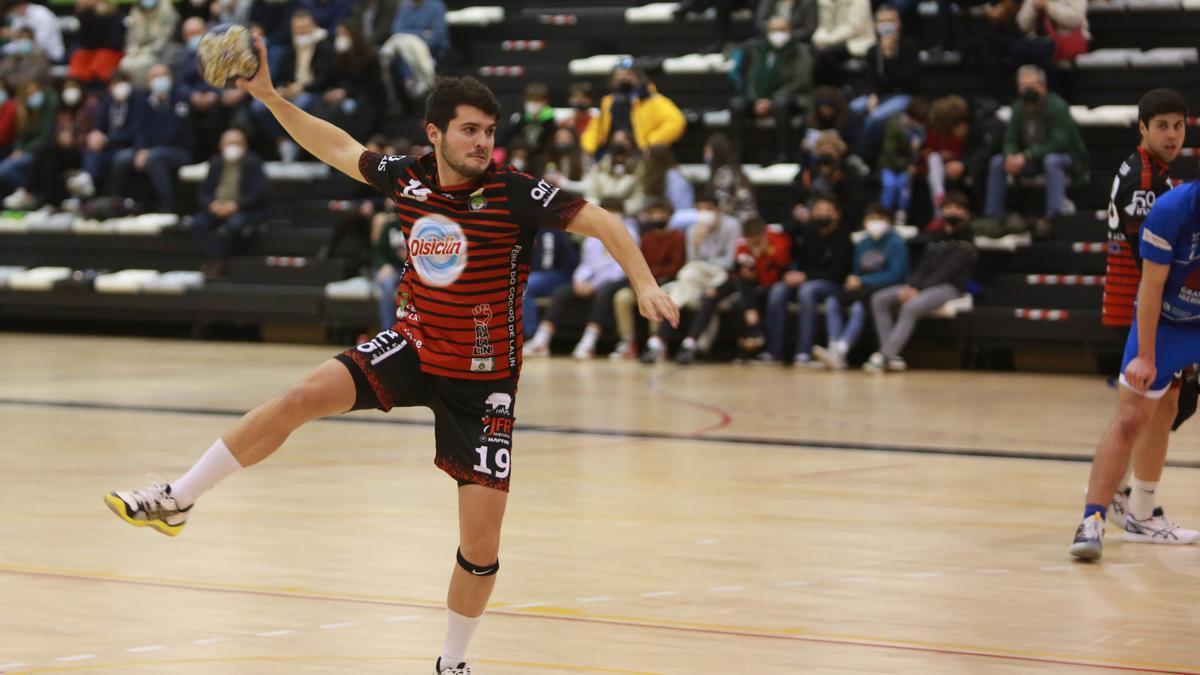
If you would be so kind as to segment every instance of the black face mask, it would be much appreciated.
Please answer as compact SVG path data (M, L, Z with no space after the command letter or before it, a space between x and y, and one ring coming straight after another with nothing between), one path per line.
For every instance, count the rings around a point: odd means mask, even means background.
M628 80L620 82L617 86L617 92L627 96L633 92L634 88L634 84Z
M565 153L570 151L574 148L574 144L570 143L556 143L555 148L560 152Z
M814 159L817 166L828 167L834 165L836 161L834 157L830 155L816 155Z
M642 231L664 230L668 223L669 222L665 220L643 220L640 225Z
M960 215L943 215L943 221L948 225L953 228L957 228L964 222L964 218Z
M822 230L826 229L834 222L832 219L825 217L814 217L809 220L811 225L817 229Z
M1029 88L1021 90L1021 97L1026 103L1033 104L1038 103L1042 97L1040 93L1037 89Z
M623 143L615 143L609 146L609 152L615 157L624 157L630 152L630 146Z

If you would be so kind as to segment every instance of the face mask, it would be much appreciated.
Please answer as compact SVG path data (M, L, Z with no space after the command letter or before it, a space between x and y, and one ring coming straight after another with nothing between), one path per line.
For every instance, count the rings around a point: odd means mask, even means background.
M527 161L523 158L517 157L511 159L510 163L513 167L519 171L524 171L527 166Z
M225 146L222 150L222 155L226 162L233 163L238 162L245 155L245 148L240 144L235 143Z
M62 97L64 103L69 106L74 106L80 102L82 94L80 89L75 87L72 87L64 89Z
M538 115L546 105L542 103L526 102L524 108L527 116L532 118Z
M155 9L158 5L158 0L140 0L140 6L145 10L149 11Z
M192 52L196 52L198 48L200 42L202 38L202 35L194 35L189 38L187 42L187 46L188 50Z
M7 91L0 90L0 106L6 104L9 98Z
M156 94L161 95L165 95L170 93L172 86L172 81L170 77L164 76L159 76L151 79L151 90Z
M334 45L335 47L335 51L340 54L348 53L351 49L353 45L353 42L350 36L346 35L340 35L336 37Z
M767 36L769 43L776 49L780 49L789 42L791 36L789 32L785 31L772 31Z
M959 227L964 221L963 216L959 215L944 215L943 220L946 224L953 228Z
M810 224L818 229L823 230L829 227L834 222L831 218L825 217L813 217L809 220Z
M574 147L574 144L570 142L563 142L561 143L556 143L555 146L558 151L564 153L571 151Z
M696 224L705 227L713 225L717 220L717 215L713 211L707 210L698 210L696 214Z
M40 109L45 101L45 95L43 91L38 90L28 96L26 101L27 105L30 109Z
M641 228L643 231L660 230L664 229L669 221L656 219L652 219L650 220L645 220L641 222Z
M898 23L890 22L881 22L876 24L877 33L882 36L889 36L898 33L899 29Z
M33 42L28 39L21 39L13 41L13 49L17 54L24 55L30 55L33 51Z
M293 40L296 47L306 47L315 43L316 36L312 32L307 34L294 36Z
M864 229L872 240L880 240L888 231L890 227L888 221L875 219L868 221L864 224Z
M1021 98L1027 103L1033 104L1038 102L1040 100L1041 96L1040 92L1036 89L1032 88L1026 88L1021 90Z
M625 156L630 150L630 146L623 143L615 143L610 146L610 153L615 156Z
M127 82L120 82L112 86L112 94L115 100L122 102L126 101L129 97L133 86Z
M821 154L815 156L815 161L818 166L826 167L831 166L836 162L834 156Z
M618 92L627 96L632 93L635 85L631 82L626 80L620 82L617 86L617 90Z

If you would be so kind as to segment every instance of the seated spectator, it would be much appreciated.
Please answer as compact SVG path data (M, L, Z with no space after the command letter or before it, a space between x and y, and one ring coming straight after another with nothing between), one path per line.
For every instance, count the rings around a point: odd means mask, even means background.
M540 168L544 163L548 147L557 127L554 115L554 110L550 105L549 91L545 84L537 82L527 84L524 90L524 110L514 112L510 117L508 129L500 146L508 148L516 138L521 138L534 161L531 165L534 171L540 173Z
M374 47L379 48L392 35L391 31L399 4L399 0L360 0L355 2L351 20L357 29Z
M818 0L759 0L755 12L754 24L758 34L767 35L769 31L769 24L772 19L779 18L787 22L789 31L795 41L806 44L810 43L818 24Z
M969 69L985 77L995 77L1006 76L1011 69L1012 43L1020 38L1020 31L1015 20L1019 5L1018 0L994 0L981 6L982 16L975 24L962 46L963 58Z
M737 154L728 137L719 131L708 137L703 150L703 158L710 171L707 187L715 196L722 212L731 215L740 222L758 213L753 187L743 170Z
M1039 67L1048 75L1050 88L1056 91L1061 91L1058 61L1071 61L1086 50L1086 41L1091 39L1088 27L1086 0L1023 0L1015 20L1025 39L1012 42L1014 65L1032 64ZM1074 50L1064 51L1061 39L1072 34L1085 41Z
M587 82L574 82L568 89L568 104L575 111L573 116L570 120L562 123L566 126L572 126L580 138L584 133L595 117L591 112L594 105L594 91L591 84Z
M675 11L676 21L683 21L688 14L699 14L711 9L715 9L716 19L717 38L716 42L702 49L702 53L714 53L723 51L730 42L732 33L732 12L740 7L753 8L753 3L748 0L683 0Z
M591 167L590 156L583 153L574 127L564 126L558 128L555 132L553 143L549 147L544 175L546 180L552 184L577 194L585 194L587 190L587 173Z
M35 156L52 141L59 101L53 89L36 82L29 82L18 90L16 137L12 152L0 162L0 193L7 196L3 203L8 209L27 210L35 206L32 196L24 187L27 183Z
M925 136L924 122L927 116L928 104L923 97L913 97L904 112L896 115L888 122L879 161L882 186L880 200L884 208L893 214L897 225L904 225L911 205L911 181Z
M698 339L708 328L715 314L716 300L705 316L705 308L709 298L717 298L729 280L729 271L733 269L735 255L742 226L735 218L721 211L714 192L706 189L697 194L694 223L685 230L687 262L677 275L677 280L664 288L680 308L697 313L686 335L693 340L685 342L689 347L698 348ZM641 359L644 363L655 363L666 359L666 342L675 333L668 323L662 322L650 324L650 336Z
M962 97L952 95L934 101L930 107L926 128L925 140L921 152L925 159L928 186L935 217L940 215L940 208L949 184L950 188L962 192L966 191L968 176L967 167L964 161L964 147L970 131L970 113L967 103Z
M316 110L319 117L330 121L357 137L365 136L376 127L383 114L385 98L381 89L381 71L377 54L373 45L367 41L357 28L353 20L349 19L335 28L333 66L331 87L323 93Z
M284 60L291 51L292 40L291 23L292 16L303 4L298 0L257 0L251 5L249 25L258 27L262 32L262 37L267 46L269 70L273 74L279 73Z
M581 140L584 151L593 155L601 148L607 145L611 136L620 130L630 133L639 150L644 151L655 145L672 145L681 138L686 127L686 120L680 110L670 99L658 92L654 85L648 81L644 75L634 69L632 59L626 58L617 65L611 76L612 91L601 100L599 116L593 120L584 133Z
M34 41L32 29L25 27L17 30L15 38L9 45L5 55L0 60L0 77L8 87L16 91L31 82L45 83L49 81L50 63Z
M834 370L846 369L846 357L856 345L865 323L867 303L876 291L902 283L909 274L909 253L903 238L893 230L887 210L879 204L866 206L863 228L867 236L857 243L854 250L852 272L846 279L840 291L828 297L825 304L827 324L828 349L816 344L812 351L814 357L827 368ZM848 309L849 321L843 324L843 307Z
M98 96L93 128L88 134L81 155L81 172L68 181L67 186L73 196L85 199L95 195L95 186L105 179L117 153L131 147L134 141L135 118L145 117L142 113L133 114L135 109L146 104L148 97L146 92L138 90L135 96L132 85L126 76L119 72L114 74L106 91Z
M870 304L880 347L862 367L869 372L904 371L907 365L901 354L906 346L918 321L941 308L944 304L961 296L978 258L969 223L970 217L965 197L955 193L949 193L942 208L948 227L932 237L915 269L904 283L880 289L871 296Z
M822 133L815 142L811 165L800 168L794 181L796 205L793 209L793 221L803 227L809 220L809 210L807 205L816 193L828 193L834 196L842 211L842 219L848 223L861 222L861 205L864 201L862 182L858 172L849 166L846 157L847 146L835 130Z
M788 313L788 303L794 299L799 300L798 339L794 361L796 365L805 366L812 363L812 349L815 342L818 310L820 305L840 292L851 269L853 261L853 247L850 237L850 226L842 219L842 210L836 198L829 193L817 193L808 207L812 215L803 227L790 232L790 265L780 280L770 288L767 303L767 324L766 349L760 357L760 361L784 363L784 328ZM838 324L828 325L833 319L827 314L828 328L836 328Z
M966 10L970 5L967 0L937 0L936 29L937 43L930 49L922 52L921 57L922 63L932 66L956 66L962 62L962 54L957 51L958 41L955 31L955 6Z
M661 198L653 198L647 200L638 217L640 233L640 248L653 276L661 286L673 281L686 262L686 237L682 230L667 228L674 209L669 201ZM613 299L618 338L617 348L609 355L614 360L636 357L636 326L638 319L636 293L628 286L617 291Z
M436 63L449 55L450 47L449 34L445 19L447 8L441 0L401 0L392 25L392 34L384 44L380 51L384 66L394 90L393 95L397 102L402 105L423 100L425 95L432 87L436 74Z
M225 262L238 238L246 228L262 222L267 202L268 185L261 158L249 151L245 135L240 130L230 129L222 136L219 153L208 160L208 173L198 190L198 199L202 209L193 218L192 232L206 253L205 271L210 276L221 276Z
M353 0L306 0L303 6L312 14L317 25L329 32L333 32L344 21L349 18L353 8Z
M730 101L731 131L737 143L744 144L746 116L753 119L771 117L775 122L776 148L776 162L793 161L796 144L792 119L794 114L811 108L813 62L809 47L792 36L786 19L777 17L770 20L765 38L754 38L733 53L734 68L731 72L735 86L735 97Z
M529 275L525 293L523 324L524 335L526 339L532 338L540 324L537 299L553 295L560 288L571 284L573 273L579 261L578 248L569 233L559 228L540 228L534 240L530 263L531 270Z
M595 204L614 199L624 204L622 212L634 210L639 206L642 198L642 178L645 168L639 154L635 151L627 133L620 130L612 136L608 147L608 151L602 159L591 167L587 175L587 199Z
M209 3L205 0L192 0L192 3L201 2L202 6L211 9L206 20L214 24L229 23L234 23L248 27L252 22L251 16L256 0L219 0ZM201 12L198 16L205 18Z
M599 239L589 237L584 240L580 262L573 272L571 284L561 286L553 293L551 307L532 337L524 346L523 351L525 358L549 355L549 345L569 303L576 300L586 300L590 302L590 314L583 335L573 350L572 358L584 360L592 358L603 327L610 323L613 306L613 297L618 290L629 285L623 270ZM631 236L637 241L638 233L634 219L624 217L621 201L607 198L600 206L622 217Z
M38 51L53 63L61 63L66 55L62 34L57 17L53 11L43 5L22 0L14 0L6 4L7 14L10 20L10 28L14 34L19 32L24 28L29 28L33 35L33 39ZM5 53L11 53L13 46L11 43L4 48Z
M641 192L646 203L661 199L667 200L671 206L671 211L694 208L694 189L679 169L673 152L669 147L655 146L646 153L645 158ZM644 204L641 210L645 210Z
M830 0L826 3L818 3L818 25L812 36L812 42L815 52L815 80L818 84L841 85L845 79L841 69L852 58L863 59L876 40L869 0Z
M78 47L71 53L68 74L70 78L84 84L107 83L122 59L125 40L125 29L123 17L110 0L76 0L75 15L79 22L77 41Z
M231 116L240 106L225 105L225 92L241 92L239 89L219 90L208 85L200 74L196 54L199 42L207 30L204 20L198 16L192 16L182 23L181 32L184 48L178 52L172 66L172 76L177 94L189 103L196 126L196 157L210 156L216 150L221 136L230 126ZM238 97L239 104L244 98Z
M397 292L408 253L402 228L404 223L392 213L373 213L371 225L371 266L378 305L380 330L390 328L397 322ZM372 203L366 200L364 206Z
M919 90L919 51L916 42L903 33L900 15L893 7L883 4L877 9L875 19L878 41L869 49L866 57L869 94L855 99L850 103L851 111L864 120L856 143L855 154L862 158L875 157L887 121L895 115L903 112L908 105L911 95Z
M1065 201L1068 177L1080 183L1087 181L1089 169L1088 156L1079 130L1071 116L1068 104L1056 94L1048 92L1044 71L1035 66L1027 65L1018 70L1018 88L1021 98L1011 105L1011 117L1005 133L1003 154L994 155L990 160L984 216L999 217L1004 213L1008 176L1044 175L1046 183L1046 201L1044 211L1036 226L1038 236L1049 236L1055 218L1061 213Z
M447 56L451 48L448 28L445 17L447 9L442 0L401 0L392 27L392 34L413 34L421 38L427 45L434 59L439 60Z
M34 155L28 186L34 202L57 207L68 197L64 175L67 170L80 168L82 154L88 135L94 127L98 105L94 97L85 96L80 82L69 80L64 83L61 98L61 105L56 117L54 139L46 143Z
M0 81L0 157L8 155L12 149L16 138L17 120L17 103L9 93L9 89Z
M315 110L325 92L330 89L334 79L334 47L325 30L317 26L311 14L306 10L301 9L293 13L291 22L293 50L285 56L275 77L277 89L281 95L306 112L311 112ZM300 149L290 138L268 108L261 101L255 100L249 105L258 127L270 141L278 147L281 159L286 162L296 161Z
M171 0L139 0L128 16L125 49L120 68L136 86L144 86L148 84L149 71L156 64L171 63L173 54L177 47L173 41L179 22L179 16Z
M122 199L131 198L130 187L131 174L135 171L146 175L153 190L153 208L158 212L169 213L174 211L174 183L178 169L190 162L194 143L194 127L188 103L174 92L170 71L165 65L157 64L149 70L150 94L144 102L133 108L133 144L115 154L113 172L113 194Z
M847 121L848 105L840 89L822 85L813 90L813 106L807 117L805 134L802 142L801 165L810 163L816 141L823 131L836 131L842 139L850 139Z

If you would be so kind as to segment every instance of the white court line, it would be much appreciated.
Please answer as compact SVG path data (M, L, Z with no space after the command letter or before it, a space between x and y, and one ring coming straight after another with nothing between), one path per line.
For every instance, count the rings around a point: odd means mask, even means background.
M1071 565L1055 565L1053 566L1044 566L1040 567L1040 570L1050 572L1057 571L1070 570L1075 568Z
M612 596L591 596L593 597L577 598L577 602L585 603L596 602L603 602L613 600Z
M255 635L259 637L275 637L289 635L295 632L291 630L279 630L277 631L273 631L256 633Z
M507 609L521 609L547 606L547 603L543 602L530 602L516 605L512 605Z
M850 576L848 577L842 577L838 579L838 581L850 583L873 583L878 579L873 576Z
M145 646L129 648L124 651L131 653L138 653L156 651L166 649L166 647L159 645L148 645L150 646Z
M1006 574L1010 572L1010 569L1000 568L984 568L975 570L975 573L980 574Z
M654 592L642 593L643 597L653 598L662 597L672 596L680 594L675 591L657 591L659 592Z
M796 580L792 581L788 581L778 582L775 585L778 587L786 588L787 587L795 587L806 586L810 585L810 582L802 580Z
M707 589L710 592L719 593L734 592L738 592L743 591L745 587L740 585L734 586L721 586L711 587Z
M12 663L0 664L0 670L9 669L13 669L23 667L27 664L16 662Z
M191 644L196 645L204 645L213 644L221 642L228 641L230 638L222 637L217 637L215 638L200 639L191 641Z
M414 621L418 619L418 617L414 615L407 615L401 616L390 617L385 620L392 622L401 622Z
M96 658L96 655L92 654L82 654L76 655L63 657L59 657L55 660L60 661L78 661Z
M358 624L354 622L344 622L340 623L325 624L320 626L323 629L338 629L356 626Z

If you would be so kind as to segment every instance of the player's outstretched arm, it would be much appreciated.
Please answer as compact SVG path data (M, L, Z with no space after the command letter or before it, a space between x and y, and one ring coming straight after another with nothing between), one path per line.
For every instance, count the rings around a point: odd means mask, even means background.
M586 204L568 225L568 231L600 239L612 256L623 268L637 297L641 314L651 320L665 320L673 327L677 327L679 322L679 309L667 294L659 287L638 247L619 218L613 214L592 204Z
M259 58L260 66L256 75L250 80L238 79L237 86L251 94L256 99L265 104L287 132L297 143L319 160L361 182L367 182L360 172L358 162L365 148L342 129L307 113L280 95L274 87L270 78L266 48L260 37L255 39L255 48Z
M1142 275L1138 290L1137 307L1138 355L1126 368L1125 374L1126 382L1136 391L1145 392L1157 377L1156 368L1156 339L1163 298L1163 290L1170 269L1169 265L1156 263L1149 260L1143 260Z

